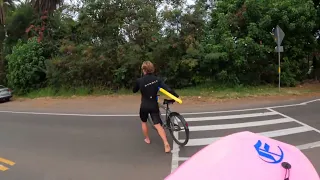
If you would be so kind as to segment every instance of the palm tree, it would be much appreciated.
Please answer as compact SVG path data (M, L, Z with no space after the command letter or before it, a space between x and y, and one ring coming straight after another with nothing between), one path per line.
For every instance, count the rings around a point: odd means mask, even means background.
M2 55L0 61L0 78L3 79L4 77L4 58L5 56L4 51L5 47L5 43L7 36L7 30L5 26L6 20L6 12L8 8L10 8L14 7L14 5L13 0L0 0L0 23L3 27L4 33L4 37L2 45L1 54Z
M33 7L36 11L40 13L40 14L46 11L49 13L54 12L52 11L56 10L58 5L62 5L63 4L63 0L31 0L32 2Z
M28 33L32 28L33 30L34 26L36 30L37 29L39 37L38 38L38 42L40 42L44 36L44 30L47 29L49 25L46 22L49 16L53 14L53 12L57 9L59 5L62 5L64 1L62 0L26 0L30 2L35 12L39 17L39 19L36 19L33 24L31 24L29 28L25 31ZM39 27L35 27L36 26L41 26ZM40 23L39 21L40 19Z
M0 0L0 24L5 25L6 21L5 20L5 16L7 8L15 7L14 6L13 0Z

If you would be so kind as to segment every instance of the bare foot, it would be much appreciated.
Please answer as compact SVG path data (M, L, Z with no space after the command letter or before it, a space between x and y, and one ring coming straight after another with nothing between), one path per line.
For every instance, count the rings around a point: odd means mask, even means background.
M150 144L151 143L149 138L145 138L144 141L148 144Z
M169 144L166 144L165 147L165 152L168 153L169 153L171 149Z

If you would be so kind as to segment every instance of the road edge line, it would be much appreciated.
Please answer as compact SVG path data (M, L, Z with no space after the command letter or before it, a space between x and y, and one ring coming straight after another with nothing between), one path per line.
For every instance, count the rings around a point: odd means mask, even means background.
M70 113L59 113L39 112L19 111L1 111L0 109L0 113L20 114L37 115L42 115L61 116L70 116L89 117L137 117L140 115L136 114L90 114ZM250 111L268 109L281 108L285 107L302 106L306 105L313 102L320 101L320 99L315 99L315 100L304 102L296 104L282 105L278 106L274 106L257 108L239 109L235 110L215 111L204 112L188 113L179 113L182 115L192 115L211 114L224 113L233 112L237 112ZM162 114L160 115L164 115L166 114Z

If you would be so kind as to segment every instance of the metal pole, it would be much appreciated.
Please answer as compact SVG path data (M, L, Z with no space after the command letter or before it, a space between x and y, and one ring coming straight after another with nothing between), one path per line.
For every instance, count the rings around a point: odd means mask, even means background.
M279 81L278 87L280 92L280 71L281 73L280 64L280 40L279 36L280 34L278 26L277 28L277 37L278 35L277 40L277 44L278 48L277 46L278 50L278 67L279 65L278 69Z
M280 64L280 52L278 52L278 61L279 65L278 69L279 77L279 85L278 86L280 92L280 75L281 71Z

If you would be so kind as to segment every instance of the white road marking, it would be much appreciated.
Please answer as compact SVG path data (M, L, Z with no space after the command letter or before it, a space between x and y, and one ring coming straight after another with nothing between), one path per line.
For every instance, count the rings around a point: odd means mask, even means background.
M304 105L318 101L320 101L320 99L316 99L308 101L307 101L299 104Z
M270 108L266 108L269 110L277 113L283 116L284 117L291 119L293 121L294 121L299 124L310 128L319 133L320 133L320 130L317 129L313 127L308 125L308 124L301 122L293 118L281 113Z
M286 129L282 129L273 131L269 131L261 133L257 133L262 135L264 136L272 138L272 137L276 137L289 135L301 133L306 132L312 131L313 129L309 127L303 126L298 127L290 128Z
M273 138L271 137L274 137L283 136L288 135L305 132L310 131L314 130L313 129L305 126L301 126L299 127L291 128L278 130L272 131L263 132L261 133L256 133L267 137ZM222 137L216 137L212 138L204 138L194 139L190 139L187 145L185 146L203 146L208 145L220 139Z
M19 114L36 115L42 115L59 116L72 116L89 117L135 117L139 115L131 114L124 114L118 115L96 114L81 114L63 113L55 113L39 112L35 112L17 111L0 111L0 113L4 113Z
M172 156L171 168L171 172L173 172L179 165L179 151L180 149L178 144L176 144L173 140ZM178 132L174 131L173 133L175 138L176 137L178 140Z
M228 120L233 119L240 118L244 116L249 117L258 117L259 115L264 116L262 114L276 115L277 114L282 116L283 118L279 119L275 119L260 121L247 122L243 123L227 124L214 125L200 126L189 126L190 132L198 131L211 130L224 129L228 129L246 127L251 127L255 126L257 127L270 124L276 124L281 123L294 122L299 124L302 126L292 128L275 130L271 131L256 133L270 138L276 137L285 136L299 133L310 132L314 131L320 133L320 130L317 129L295 119L271 109L274 108L279 108L277 107L263 108L271 112L261 113L242 114L221 116L205 117L186 118L187 121L192 121L197 122L201 121L222 120ZM190 139L186 147L187 148L193 146L205 146L210 144L218 140L223 137L213 137L209 138ZM173 172L178 166L179 162L187 161L191 157L179 157L179 153L174 156L172 160L175 164L170 171ZM301 150L304 150L313 148L320 147L320 141L314 142L300 145L295 147ZM320 99L312 100L298 105L305 105L312 102L319 101ZM239 110L234 111L226 111L229 112L234 112ZM221 112L214 112L216 113L222 113ZM240 110L241 111L247 111L245 110Z
M189 126L190 131L206 131L212 130L231 129L238 128L251 127L260 126L276 124L291 122L292 122L292 120L288 118L279 118L281 119L276 119L261 121L257 121L241 123L227 124L214 125L196 126Z
M97 117L137 117L140 115L136 114L91 114L71 113L58 113L40 112L20 111L0 111L0 113L22 114L39 115L43 115L62 116L70 116ZM211 114L227 112L238 112L249 111L260 110L276 108L288 107L301 106L306 105L309 103L313 102L320 101L320 99L315 99L315 100L304 102L296 104L283 105L279 106L274 106L258 108L244 109L235 110L217 111L205 112L185 113L179 113L182 115L188 115ZM166 114L161 114L164 115Z
M175 160L179 161L185 161L189 159L188 157L177 157L179 158Z
M189 157L180 157L179 156L178 161L185 161L191 158Z
M218 120L233 119L244 118L255 117L268 116L272 115L276 115L279 113L273 112L262 112L264 113L259 113L243 114L232 115L218 116L202 117L189 118L185 118L186 121L189 122L201 121Z
M305 150L313 148L320 147L320 141L316 141L318 142L314 142L310 143L297 146L296 147L301 150Z
M293 104L283 105L273 106L257 108L240 109L234 110L217 111L202 112L188 113L180 113L183 115L191 115L208 114L222 113L229 112L239 112L248 111L263 110L271 108L281 108L288 107L303 106L313 102L320 101L320 99L315 99L311 101L301 102L303 103Z

